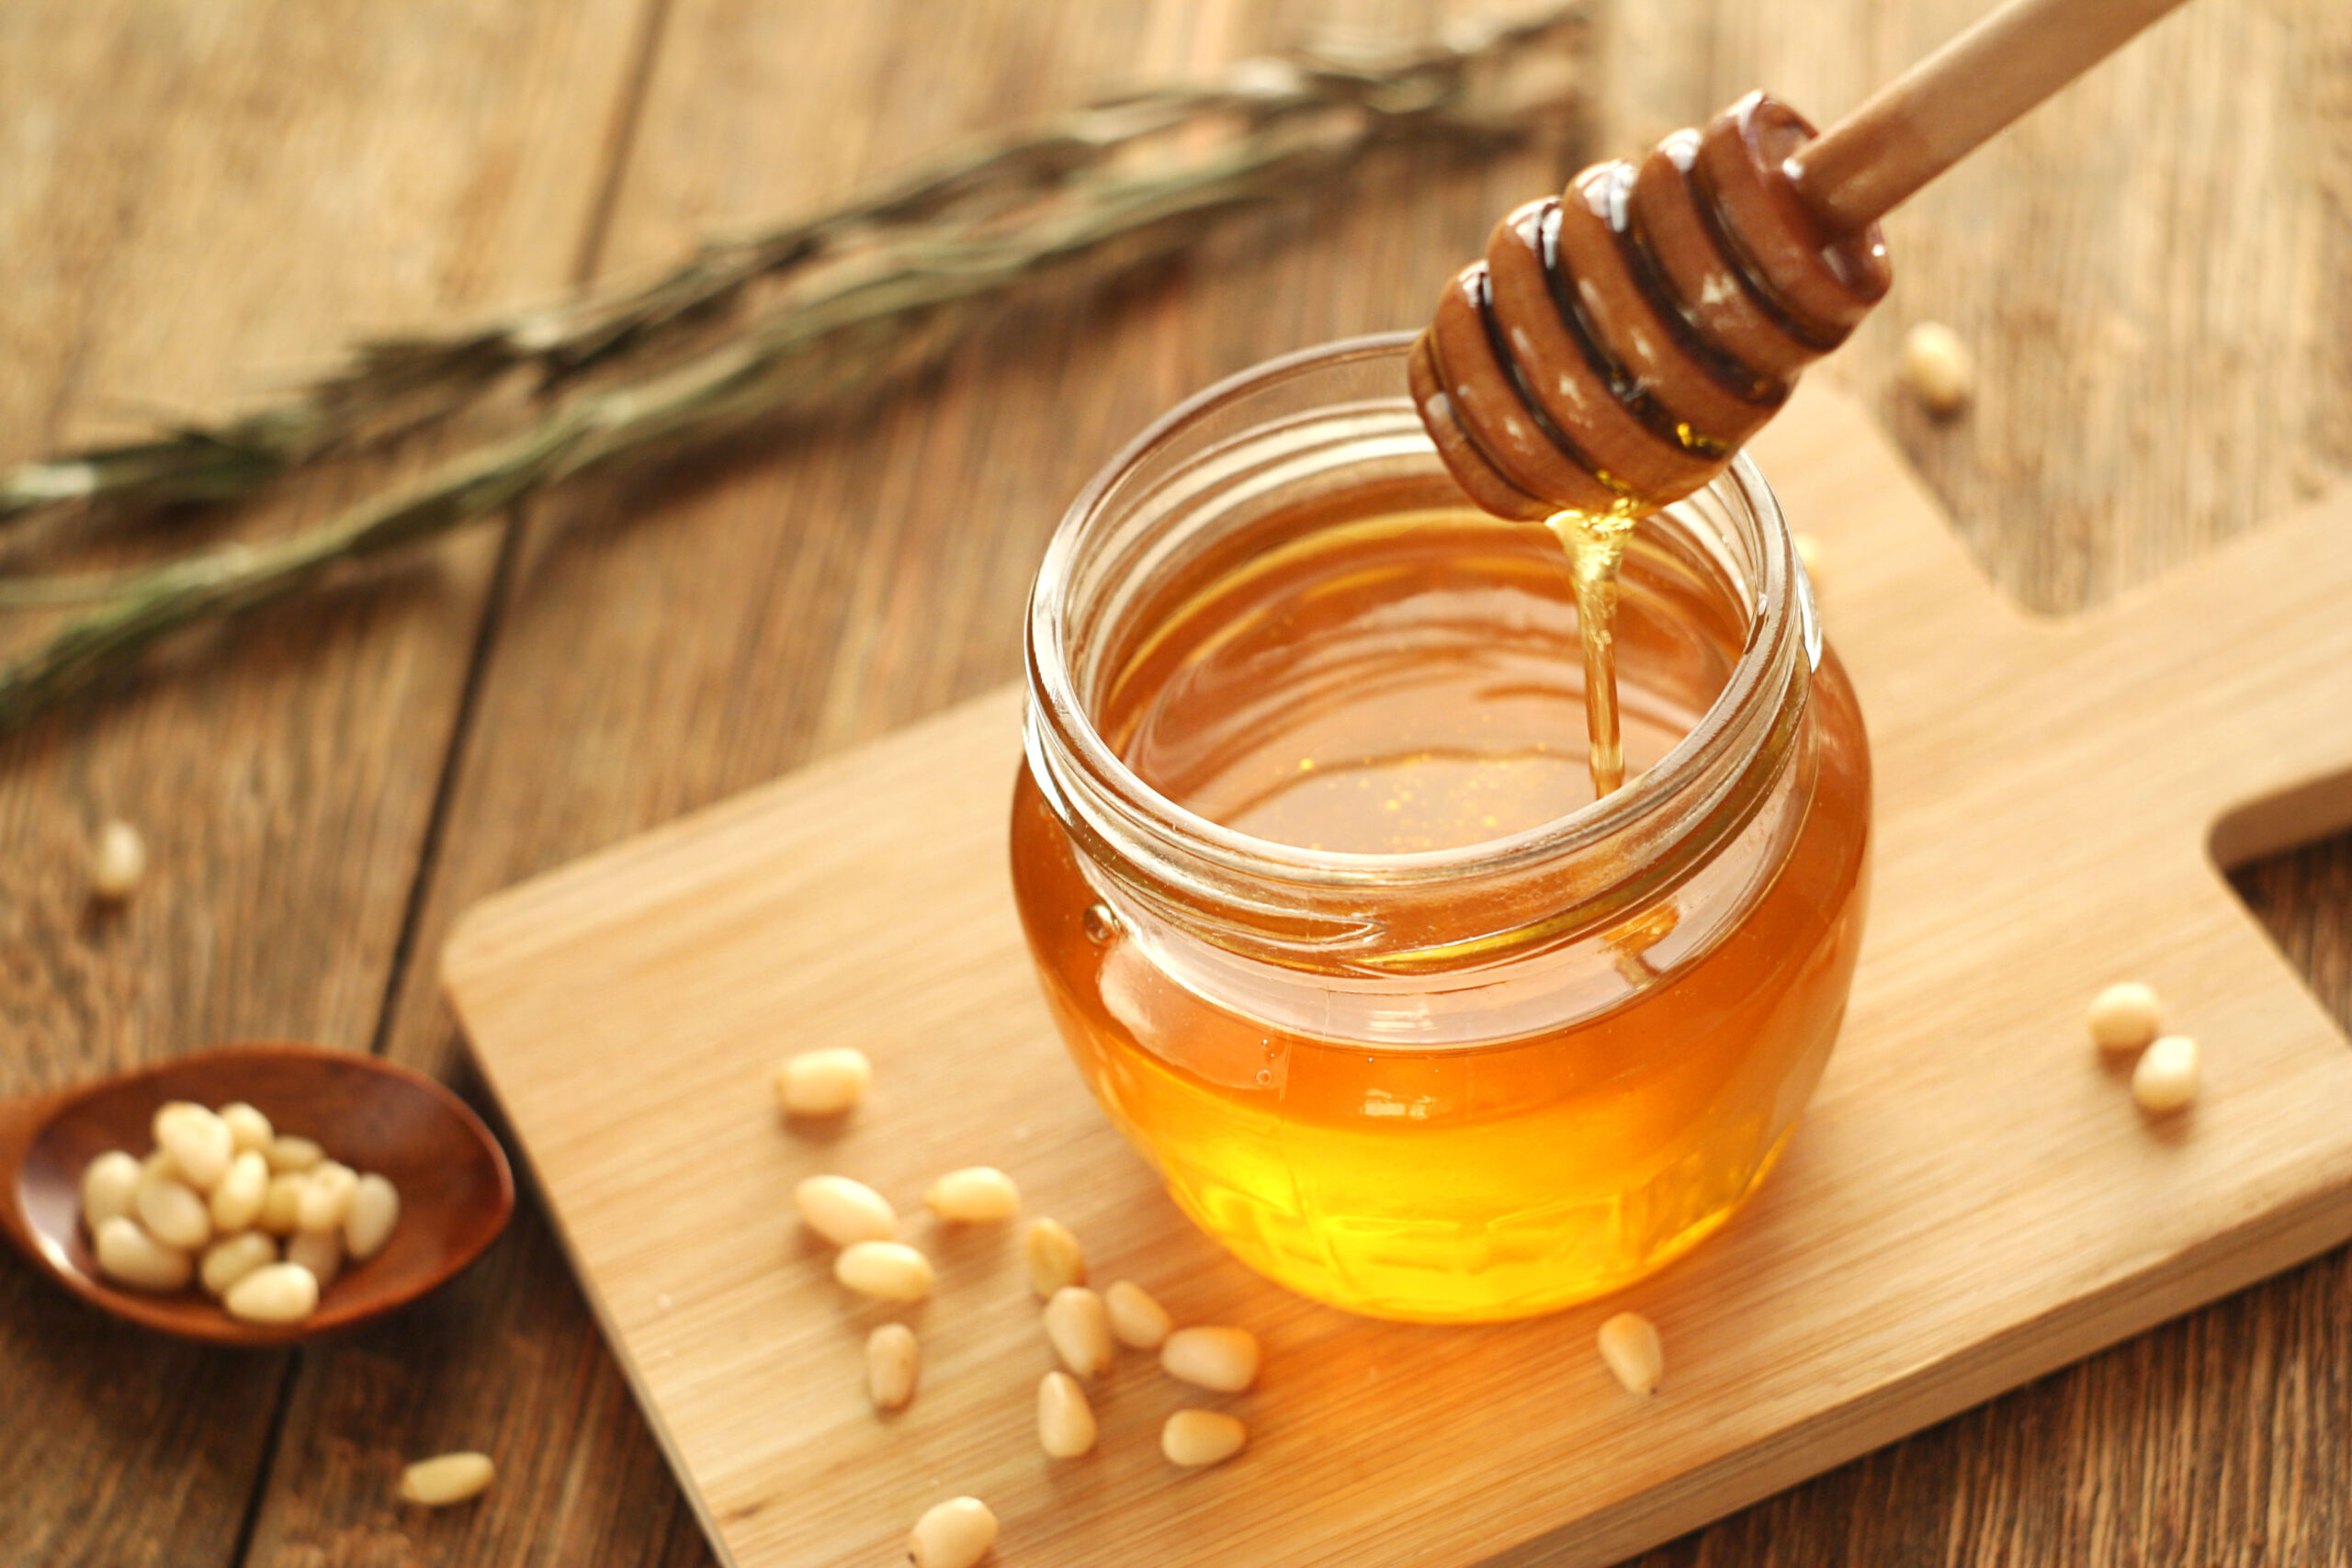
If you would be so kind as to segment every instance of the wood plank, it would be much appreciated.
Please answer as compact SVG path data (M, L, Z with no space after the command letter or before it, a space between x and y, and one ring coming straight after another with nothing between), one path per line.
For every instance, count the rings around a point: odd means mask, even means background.
M417 951L435 953L453 914L482 893L919 716L1014 672L1017 617L1041 542L1090 470L1168 403L1233 368L1302 344L1411 321L1513 193L1566 177L1574 152L1554 149L1409 190L1394 171L1352 209L1327 202L1098 300L1049 299L1006 323L902 398L634 490L584 495L537 514L483 683L481 715L457 784ZM909 1L851 7L674 0L610 246L614 269L656 265L708 228L830 199L957 136L1070 105L1122 84L1201 68L1354 17L1359 38L1420 37L1438 23L1435 6L1363 3L1248 8L1171 0L1121 6L992 0L944 12ZM526 1203L464 1348L426 1347L422 1331L388 1325L382 1355L423 1356L531 1418L501 1425L506 1478L478 1515L430 1522L438 1551L555 1563L546 1540L597 1539L602 1561L706 1561L696 1530L532 1204ZM390 1528L377 1497L282 1483L259 1521L252 1560ZM426 964L399 996L390 1039L403 1060L449 1071L462 1051ZM438 1417L387 1427L383 1442L416 1453L466 1436ZM296 1413L337 1405L342 1350L328 1349Z
M431 3L390 8L342 0L215 6L190 0L66 0L0 7L0 250L12 264L0 310L0 463L125 427L125 412L220 408L324 358L356 325L386 326L539 295L563 287L597 188L592 157L628 57L635 0L573 5ZM292 1035L365 1048L376 1032L490 573L486 537L374 588L336 592L199 645L167 670L0 746L2 1093L35 1088L230 1038ZM0 1265L0 1387L16 1419L0 1424L0 1560L58 1564L220 1564L233 1557L289 1361L179 1346L98 1318L14 1260ZM146 831L153 866L138 898L113 915L88 904L85 842L98 819L119 814ZM234 525L236 536L266 536L321 516L385 466L300 483ZM204 522L172 531L180 539L223 531ZM12 546L10 568L47 558Z

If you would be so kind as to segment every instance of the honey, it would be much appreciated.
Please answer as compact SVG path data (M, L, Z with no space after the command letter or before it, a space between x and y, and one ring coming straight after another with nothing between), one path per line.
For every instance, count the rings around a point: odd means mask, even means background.
M1315 1298L1380 1316L1453 1322L1526 1315L1610 1291L1664 1264L1721 1224L1770 1168L1820 1074L1837 1031L1860 935L1869 822L1867 755L1850 687L1820 637L1770 497L1747 468L1628 535L1613 584L1623 788L1589 739L1583 615L1594 598L1552 536L1464 506L1403 400L1362 398L1401 361L1403 340L1381 340L1275 367L1172 416L1075 508L1032 608L1030 752L1014 794L1012 853L1016 897L1055 1019L1097 1100L1193 1218L1253 1268Z

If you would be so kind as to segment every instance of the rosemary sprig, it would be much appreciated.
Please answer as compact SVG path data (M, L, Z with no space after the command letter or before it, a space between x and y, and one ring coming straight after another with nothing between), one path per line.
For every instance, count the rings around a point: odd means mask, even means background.
M666 363L651 363L644 344L750 279L761 264L738 258L735 285L721 284L722 267L673 285L658 306L644 290L621 315L537 340L570 344L560 380L597 355L611 360L609 379L573 390L518 434L469 452L392 494L371 498L286 541L198 551L153 569L109 577L0 578L0 604L96 604L0 673L0 733L17 728L53 702L130 664L157 641L197 623L242 613L292 593L330 570L439 536L583 473L665 456L774 417L834 404L890 375L938 358L991 307L1029 279L1087 263L1105 277L1186 247L1226 215L1329 181L1379 147L1408 140L1461 147L1495 145L1563 104L1558 92L1529 100L1505 66L1532 43L1573 28L1573 17L1557 14L1463 46L1380 62L1261 62L1215 91L1170 90L1138 96L1174 127L1233 119L1238 101L1250 105L1222 142L1199 150L1181 139L1147 168L1097 162L1051 182L1050 200L1006 200L1010 164L970 164L959 175L935 175L853 207L896 213L887 238L832 259L792 294L716 344ZM906 222L908 210L935 211L956 180L952 216ZM995 187L983 213L962 195ZM930 192L911 208L888 206L918 187Z
M908 227L998 220L1191 128L1226 118L1272 134L1286 121L1354 106L1393 125L1419 118L1442 132L1476 95L1495 90L1468 79L1560 43L1582 28L1582 7L1574 5L1445 46L1380 58L1301 53L1245 61L1213 85L1170 85L1100 100L1032 130L980 140L833 209L738 237L709 240L682 265L653 279L469 328L362 341L345 362L273 405L232 419L181 423L147 439L93 446L20 465L0 476L0 531L36 513L74 503L138 507L232 500L254 491L290 470L363 445L406 434L474 405L523 373L541 394L561 389L587 372L676 351L759 286L887 241Z

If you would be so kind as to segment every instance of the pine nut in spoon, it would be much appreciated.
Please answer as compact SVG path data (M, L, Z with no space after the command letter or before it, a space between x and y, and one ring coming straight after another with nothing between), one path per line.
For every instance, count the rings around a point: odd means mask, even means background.
M0 1233L60 1285L106 1312L183 1337L224 1344L277 1344L351 1326L413 1301L469 1264L504 1227L514 1198L505 1155L471 1111L442 1086L408 1068L359 1053L298 1044L238 1045L159 1062L114 1077L0 1102ZM277 1132L323 1135L339 1161L382 1175L399 1188L406 1212L385 1249L363 1269L350 1269L305 1319L289 1323L241 1323L209 1297L185 1288L195 1271L195 1256L180 1253L186 1269L165 1295L113 1279L100 1267L100 1239L81 1224L84 1176L99 1155L118 1151L135 1164L151 1144L156 1111L175 1100L212 1107L265 1107ZM150 1237L138 1253L154 1264ZM175 1161L157 1161L167 1178Z

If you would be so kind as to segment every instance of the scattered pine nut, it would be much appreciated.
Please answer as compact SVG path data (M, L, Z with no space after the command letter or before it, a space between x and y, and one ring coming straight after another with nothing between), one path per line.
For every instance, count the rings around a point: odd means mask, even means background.
M93 1235L106 1220L130 1214L141 1176L141 1163L124 1151L110 1151L95 1157L85 1168L82 1182L82 1218Z
M937 1179L924 1193L924 1203L943 1220L956 1223L989 1223L1010 1219L1019 1207L1018 1189L1007 1174L992 1167L976 1166L950 1171Z
M1172 1329L1172 1318L1150 1294L1134 1282L1123 1280L1114 1282L1103 1294L1111 1330L1119 1342L1130 1348L1148 1350L1159 1348Z
M486 1454L460 1450L413 1462L403 1469L398 1495L403 1501L435 1508L468 1501L484 1492L494 1479L495 1466Z
M1099 1294L1080 1285L1058 1289L1047 1302L1044 1314L1045 1331L1057 1355L1072 1373L1084 1378L1101 1377L1110 1370L1114 1355L1112 1334L1104 1304Z
M308 1138L280 1134L273 1138L265 1154L272 1173L306 1172L320 1164L325 1157L324 1151L317 1142Z
M794 1203L805 1224L835 1246L893 1239L898 1228L897 1216L890 1203L871 1187L849 1178L836 1175L816 1175L801 1180L795 1189Z
M868 1393L876 1411L897 1411L910 1404L915 1392L920 1362L920 1346L911 1329L902 1324L888 1324L876 1327L869 1336L865 1347Z
M198 1275L204 1292L216 1298L223 1297L232 1286L256 1269L280 1260L275 1239L254 1231L243 1231L214 1242L203 1254Z
M116 903L128 899L142 881L147 866L147 851L142 836L128 823L110 819L100 826L92 846L89 875L93 894L104 902Z
M1807 576L1816 590L1822 586L1825 552L1818 537L1809 533L1794 533L1792 537L1792 547Z
M227 1123L210 1109L188 1101L167 1102L156 1111L152 1126L155 1145L168 1153L188 1186L207 1194L225 1177L234 1153L232 1137Z
M934 1272L929 1259L915 1248L894 1241L870 1240L851 1244L835 1258L834 1275L839 1283L855 1292L885 1300L911 1303L927 1297L934 1282Z
M246 1273L228 1288L223 1303L231 1315L244 1321L281 1325L299 1322L311 1315L318 1304L320 1283L308 1269L294 1261L266 1264Z
M298 1226L302 1231L327 1232L338 1229L348 1213L357 1185L357 1174L347 1166L328 1158L307 1171L298 1207Z
M1024 1252L1034 1292L1041 1299L1050 1298L1058 1289L1083 1284L1086 1278L1086 1262L1083 1247L1069 1229L1051 1218L1041 1218L1032 1223L1024 1235Z
M187 1252L155 1240L130 1215L115 1215L100 1223L95 1232L95 1252L101 1272L119 1283L145 1291L167 1292L183 1289L192 1277L195 1263Z
M216 1234L228 1235L247 1230L254 1225L262 1212L270 1178L266 1162L259 1153L249 1150L234 1156L225 1175L212 1190L209 1201L210 1216Z
M1066 1459L1080 1457L1094 1449L1098 1435L1098 1424L1083 1389L1069 1373L1055 1371L1046 1373L1040 1382L1037 1397L1037 1422L1040 1446L1050 1458Z
M2168 1034L2155 1039L2138 1060L2132 1077L2132 1094L2142 1110L2155 1116L2174 1112L2189 1105L2199 1092L2199 1050L2193 1037Z
M259 1228L271 1235L281 1236L290 1235L299 1228L300 1204L305 1183L303 1172L283 1172L271 1177L266 1189L263 1208L257 1223Z
M377 1255L387 1245L399 1219L401 1205L396 1186L381 1175L371 1173L359 1177L343 1226L345 1248L351 1262L364 1262Z
M332 1284L343 1269L345 1253L341 1229L318 1230L300 1229L287 1244L285 1257L287 1262L301 1266L311 1275L321 1289Z
M847 1112L862 1100L872 1080L872 1066L865 1053L853 1047L833 1047L798 1054L789 1058L779 1070L776 1085L780 1105L786 1114L797 1116L831 1116Z
M185 1252L201 1248L211 1239L212 1228L208 1201L189 1186L171 1177L156 1174L143 1178L135 1194L133 1212L140 1224L159 1242Z
M2160 1000L2153 988L2142 982L2127 981L2107 986L2093 998L2088 1014L2088 1027L2094 1042L2103 1052L2120 1053L2141 1050L2156 1038L2161 1025Z
M218 1114L230 1129L235 1152L241 1153L251 1151L266 1154L276 1134L270 1120L254 1106L243 1102L235 1102L220 1108Z
M1188 1468L1218 1464L1239 1451L1247 1441L1247 1428L1238 1419L1224 1413L1199 1409L1186 1409L1172 1414L1162 1427L1161 1444L1164 1456L1172 1462Z
M1975 373L1972 354L1953 329L1936 321L1920 321L1908 330L1903 341L1900 358L1903 379L1910 391L1929 413L1940 418L1955 414L1969 402L1973 395Z
M1598 1333L1598 1347L1601 1359L1626 1391L1638 1396L1653 1393L1663 1381L1663 1346L1655 1325L1638 1314L1623 1311L1604 1321Z
M958 1496L933 1506L921 1517L909 1537L908 1554L914 1568L972 1568L988 1553L998 1537L998 1520L983 1502L971 1496Z
M1196 1326L1177 1330L1168 1336L1161 1347L1162 1370L1180 1380L1219 1392L1237 1393L1249 1387L1259 1371L1261 1352L1254 1336L1243 1329L1221 1326Z

